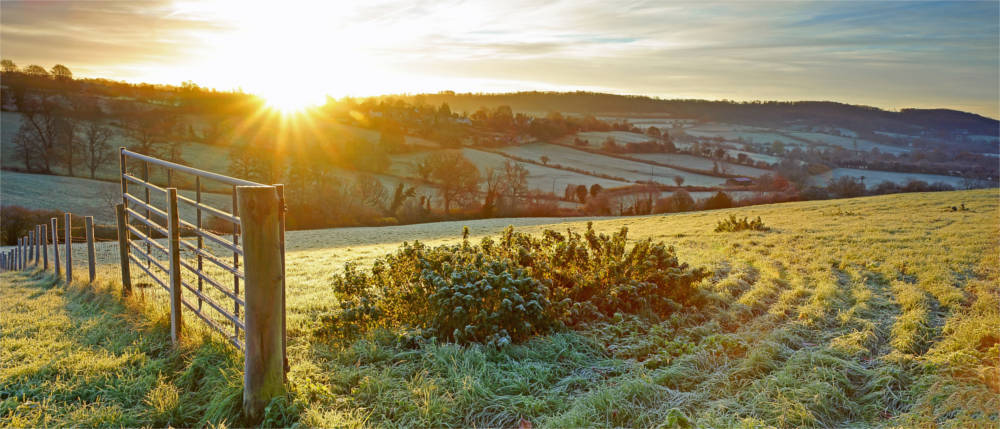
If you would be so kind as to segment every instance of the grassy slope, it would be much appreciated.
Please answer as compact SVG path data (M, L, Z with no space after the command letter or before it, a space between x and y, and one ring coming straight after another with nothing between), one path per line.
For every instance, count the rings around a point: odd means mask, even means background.
M703 311L679 313L659 324L627 320L541 338L503 350L442 344L412 348L394 341L392 335L374 335L345 348L319 342L311 335L319 316L337 305L329 290L330 280L345 260L368 262L408 239L438 243L459 240L460 226L468 223L474 237L495 233L508 223L522 223L521 230L584 228L581 220L548 225L553 219L494 220L385 228L357 228L288 233L289 349L294 406L286 409L311 426L492 426L516 424L522 417L542 426L653 426L686 418L711 426L811 426L940 424L954 427L995 426L1000 406L997 333L1000 322L997 258L1000 220L997 189L770 205L711 212L596 220L595 229L610 232L626 225L634 238L650 237L675 243L680 259L715 271L703 287L717 294L716 303ZM3 304L4 328L3 391L31 392L26 399L5 399L2 423L33 422L34 400L63 422L98 417L104 408L88 408L89 400L57 395L59 382L86 385L101 371L53 371L62 359L90 365L74 356L120 342L101 340L104 335L123 335L120 325L82 335L74 326L22 315L41 298L68 309L79 298L4 275ZM119 395L118 381L107 385L103 401L116 404L139 422L156 424L149 409L155 383L138 384ZM772 232L712 233L715 221L727 214L762 216ZM63 352L8 360L14 340L52 347L51 343L81 342L90 342ZM186 355L163 374L168 381L192 364ZM170 415L190 406L182 396L175 407L161 405L157 415ZM964 201L970 212L944 211ZM85 313L94 313L112 304L101 301ZM124 378L129 372L121 370L109 379ZM37 309L60 318L58 310ZM171 382L184 396L184 385ZM140 344L136 352L150 353Z
M77 215L93 216L98 224L115 224L114 208L110 199L120 202L121 194L120 183L72 177L22 173L10 171L0 171L0 202L4 205L17 205L29 208L67 211ZM232 200L230 195L203 193L203 197L211 206L227 210L231 210ZM195 211L189 204L180 204L181 216L186 220L194 222ZM155 206L164 209L166 204L163 198L154 192L151 196L151 200ZM188 198L195 199L195 192L184 190L179 192ZM131 186L129 191L137 195L141 195L141 191Z

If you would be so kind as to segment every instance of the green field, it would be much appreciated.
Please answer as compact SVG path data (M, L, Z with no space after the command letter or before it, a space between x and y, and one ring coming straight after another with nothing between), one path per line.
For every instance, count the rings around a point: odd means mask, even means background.
M496 233L511 222L521 231L584 229L586 220L503 219L394 227L296 231L288 233L289 396L273 402L265 424L321 426L487 427L516 426L523 420L540 427L782 427L997 427L1000 405L1000 295L998 189L779 204L693 213L593 220L596 231L609 232L628 226L631 240L649 237L674 245L679 259L713 273L697 287L713 298L704 307L683 309L660 321L628 316L543 336L504 348L399 341L393 326L342 346L316 335L321 317L339 306L330 284L346 261L369 263L407 240L436 244L461 242L461 227L468 224L473 240ZM169 349L161 297L145 294L120 302L114 285L61 287L44 274L3 273L0 306L0 392L0 426L151 426L242 425L237 408L241 374L238 355L213 335L194 335L179 352ZM716 221L730 214L763 218L770 231L713 233ZM949 210L964 202L969 211Z

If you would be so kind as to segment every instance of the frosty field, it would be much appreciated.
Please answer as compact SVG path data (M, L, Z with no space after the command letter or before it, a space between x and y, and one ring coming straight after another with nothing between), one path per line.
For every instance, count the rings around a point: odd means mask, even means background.
M343 426L508 426L526 420L539 427L652 426L665 422L688 422L701 426L878 426L994 427L1000 407L996 327L1000 325L998 253L1000 194L994 189L779 204L693 213L593 220L596 231L609 232L628 226L631 238L664 240L676 247L678 258L714 273L698 286L714 297L700 311L682 310L661 321L626 318L560 332L501 349L433 343L414 346L393 341L392 328L346 345L329 344L315 334L321 316L338 306L329 284L349 259L366 264L405 241L458 242L463 224L470 227L473 241L514 223L520 231L582 229L587 219L501 219L381 228L352 228L288 233L290 395L268 415L274 425ZM238 397L241 377L238 355L213 336L193 336L180 354L164 350L165 319L156 299L119 301L114 281L93 288L77 284L65 290L41 274L4 273L0 317L2 323L0 389L21 392L3 399L0 423L6 426L64 425L70 422L112 426L240 424L228 398ZM713 233L714 222L730 214L763 218L769 232ZM953 212L947 208L963 201L970 210Z

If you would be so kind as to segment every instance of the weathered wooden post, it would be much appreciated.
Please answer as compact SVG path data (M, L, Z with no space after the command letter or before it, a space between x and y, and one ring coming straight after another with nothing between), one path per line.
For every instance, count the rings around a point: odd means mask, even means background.
M167 204L169 255L169 269L171 321L171 338L174 345L179 345L181 337L182 321L182 303L181 290L182 286L180 258L179 229L179 215L177 205L177 188L167 188Z
M43 257L43 270L48 270L48 239L47 226L48 225L44 224L39 225L40 230L42 255Z
M123 286L122 295L126 296L130 295L132 290L130 273L129 244L130 240L129 235L124 204L116 204L116 215L118 235L119 253L121 272L121 281Z
M262 416L264 408L272 398L284 394L284 358L282 332L282 321L283 307L281 286L284 280L284 273L281 261L281 240L279 228L279 199L276 189L271 186L239 186L236 191L243 238L245 281L245 316L246 332L243 406L245 414L252 420L257 420Z
M94 240L94 225L92 216L87 216L85 219L85 232L87 244L88 256L89 280L92 284L95 280L96 276L96 252Z
M72 282L72 253L71 214L66 212L64 216L65 238L65 259L66 283L69 284Z
M28 257L27 260L30 266L35 260L34 255L34 231L29 230L26 241L27 253Z
M41 231L41 225L36 225L34 233L35 237L35 255L36 261L35 265L39 267L41 260L42 256L42 243L43 237Z
M282 302L281 306L282 316L282 347L283 373L285 377L284 381L287 382L287 372L291 369L287 357L287 338L286 297L286 283L284 274L286 265L285 244L285 235L286 209L284 195L284 188L282 184L274 184L278 198L278 209L280 242L281 256L282 276L281 288L282 292Z
M58 278L61 274L60 263L59 244L58 219L54 217L50 219L51 227L51 232L53 244L53 257L55 273Z

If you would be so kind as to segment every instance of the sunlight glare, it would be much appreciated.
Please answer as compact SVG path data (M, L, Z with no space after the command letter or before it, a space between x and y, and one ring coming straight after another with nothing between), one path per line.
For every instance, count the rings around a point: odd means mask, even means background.
M311 107L320 106L325 100L325 94L313 87L303 86L299 87L291 86L279 86L281 87L268 88L257 91L265 101L266 105L283 113L288 113L299 112Z

